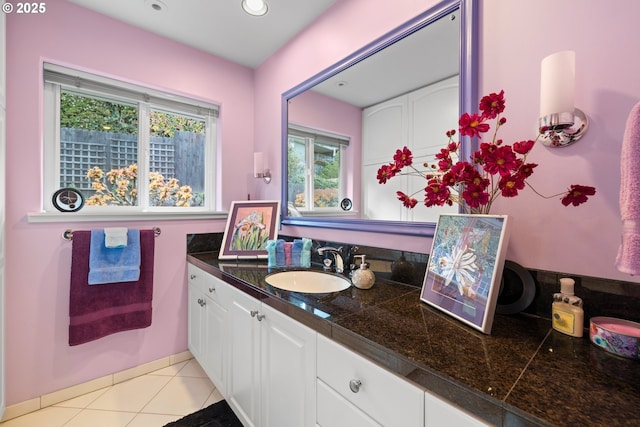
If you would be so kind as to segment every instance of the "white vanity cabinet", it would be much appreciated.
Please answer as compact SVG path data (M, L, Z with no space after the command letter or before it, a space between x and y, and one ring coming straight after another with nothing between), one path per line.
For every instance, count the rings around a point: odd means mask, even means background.
M229 285L217 278L188 263L188 277L189 281L188 298L188 345L191 352L223 396L227 386L227 340L227 307L229 303Z
M233 408L245 427L293 427L310 426L315 424L315 388L316 332L239 290L230 287L232 296L228 312L230 338L229 343L230 373L226 398L229 404Z
M189 297L189 349L225 398L245 427L349 427L398 426L407 427L490 426L462 409L442 399L313 330L235 287L189 263L188 267Z
M317 354L317 426L324 427L394 426L413 427L424 427L424 390L329 339L319 334Z

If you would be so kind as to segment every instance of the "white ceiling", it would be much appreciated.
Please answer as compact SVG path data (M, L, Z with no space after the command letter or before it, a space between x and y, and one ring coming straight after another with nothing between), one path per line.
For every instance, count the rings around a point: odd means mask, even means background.
M250 16L241 9L241 0L68 0L68 1L146 30L251 68L255 68L285 44L332 5L337 0L267 0L269 5L268 13L261 17Z
M459 66L460 11L456 10L380 51L373 55L315 86L313 90L362 108L367 107L440 81L458 74Z

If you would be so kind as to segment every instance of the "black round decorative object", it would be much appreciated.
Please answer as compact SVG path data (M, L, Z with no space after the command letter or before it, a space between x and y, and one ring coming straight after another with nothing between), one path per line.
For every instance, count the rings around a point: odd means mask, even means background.
M340 205L343 210L347 211L351 209L352 207L352 201L348 198L344 198L343 200L342 198Z
M532 302L535 296L536 290L535 284L532 276L525 268L514 262L506 260L496 307L496 313L501 314L515 314L520 312L527 308Z
M58 210L62 212L75 212L80 210L84 205L84 198L80 191L76 189L72 188L63 188L58 190L53 194L52 199L53 206Z

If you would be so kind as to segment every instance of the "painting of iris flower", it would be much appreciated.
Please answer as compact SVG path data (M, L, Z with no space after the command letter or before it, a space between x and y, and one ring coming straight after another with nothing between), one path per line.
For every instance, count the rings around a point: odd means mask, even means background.
M279 201L237 201L232 203L228 218L219 259L259 259L267 257L266 244L268 240L277 238L279 211Z

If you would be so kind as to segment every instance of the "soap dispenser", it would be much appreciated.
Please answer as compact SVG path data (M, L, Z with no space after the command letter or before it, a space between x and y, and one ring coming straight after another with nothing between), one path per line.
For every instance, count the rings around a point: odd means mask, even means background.
M555 293L553 297L552 310L552 325L554 329L571 336L578 337L583 337L584 319L583 302L581 298L574 295L574 287L575 281L570 278L560 278L561 293Z
M367 255L354 255L354 258L361 258L360 267L353 272L352 278L352 282L355 287L362 289L368 289L372 287L375 282L375 276L373 272L367 266L365 260Z

